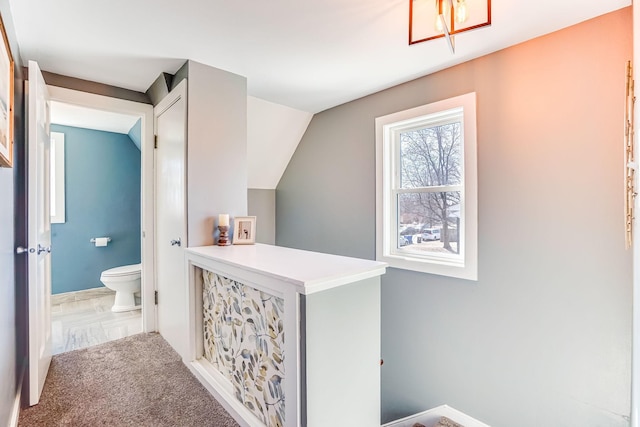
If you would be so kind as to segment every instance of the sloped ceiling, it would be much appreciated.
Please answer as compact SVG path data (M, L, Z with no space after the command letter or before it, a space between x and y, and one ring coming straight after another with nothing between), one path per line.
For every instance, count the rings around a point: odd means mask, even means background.
M43 70L144 92L161 72L173 73L188 59L248 77L248 95L304 111L314 113L392 86L629 5L632 0L505 0L492 2L492 26L456 36L456 55L451 54L443 39L408 46L408 28L409 0L335 0L311 1L274 0L266 1L192 0L172 1L168 0L102 1L70 0L9 0L14 24L23 60L37 60Z
M251 188L274 188L312 114L352 100L615 10L630 5L632 0L535 0L492 1L492 26L456 36L456 53L452 55L443 39L408 46L408 26L409 0L328 0L313 2L282 0L240 2L221 0L148 0L99 2L82 0L9 0L13 21L4 23L15 28L23 62L37 60L42 70L144 92L161 72L173 73L188 59L247 77L249 101L249 179Z
M248 187L256 189L275 189L313 115L309 113L266 101L253 97L247 97L247 137ZM138 117L93 109L53 101L51 107L51 122L64 125L127 134L139 119Z
M275 189L308 125L312 117L311 113L276 104L253 97L248 97L247 110L248 129L247 140L248 172L248 187L256 189Z

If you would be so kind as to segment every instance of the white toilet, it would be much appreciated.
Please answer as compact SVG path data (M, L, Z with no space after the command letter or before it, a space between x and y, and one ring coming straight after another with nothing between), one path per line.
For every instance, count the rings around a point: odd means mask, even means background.
M141 291L141 264L127 265L113 268L103 271L100 277L101 282L107 287L116 291L115 302L111 310L114 312L121 312L133 310L140 308L140 306L136 306L134 294Z

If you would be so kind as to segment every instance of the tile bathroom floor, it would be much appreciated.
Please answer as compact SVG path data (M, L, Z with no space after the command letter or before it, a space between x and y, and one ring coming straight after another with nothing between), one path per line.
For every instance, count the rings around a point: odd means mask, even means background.
M87 347L122 338L142 332L142 324L141 309L127 312L115 313L110 311L115 299L115 292L104 287L80 291L53 295L51 299L52 309L52 352L56 354Z

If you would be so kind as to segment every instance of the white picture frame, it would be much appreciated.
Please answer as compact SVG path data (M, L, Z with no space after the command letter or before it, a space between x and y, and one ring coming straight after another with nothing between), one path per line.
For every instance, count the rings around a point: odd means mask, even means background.
M232 242L235 245L246 245L255 244L256 222L257 216L244 216L242 217L234 217L233 237Z

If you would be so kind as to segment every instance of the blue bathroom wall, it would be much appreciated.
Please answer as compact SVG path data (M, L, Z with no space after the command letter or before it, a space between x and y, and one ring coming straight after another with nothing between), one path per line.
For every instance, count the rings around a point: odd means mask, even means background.
M65 176L66 222L61 224L52 224L52 293L56 294L92 288L101 287L100 274L105 269L140 262L141 250L140 232L141 178L140 152L128 135L52 124L51 131L65 133ZM105 247L97 247L89 241L95 237L111 237L112 241Z
M141 119L138 119L138 120L131 128L128 133L128 135L139 150L141 150Z

